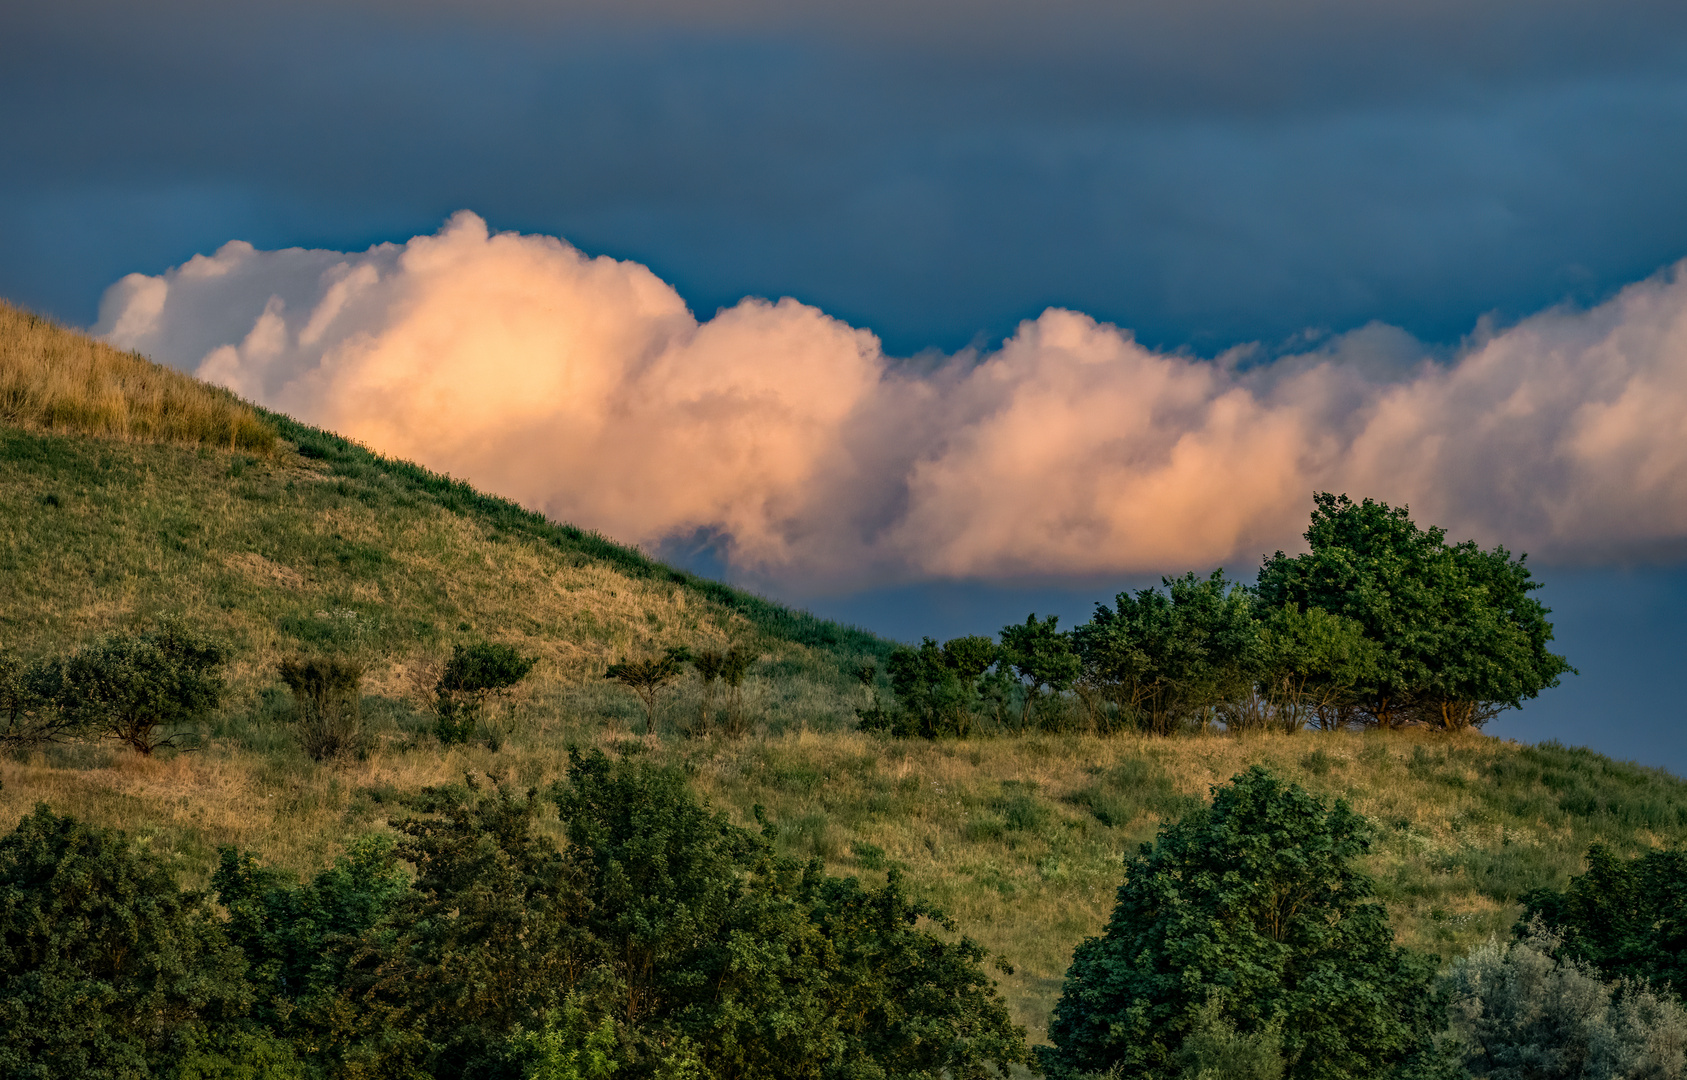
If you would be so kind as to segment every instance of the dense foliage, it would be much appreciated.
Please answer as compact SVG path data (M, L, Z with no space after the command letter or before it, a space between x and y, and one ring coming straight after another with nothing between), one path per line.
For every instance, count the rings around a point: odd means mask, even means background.
M1205 717L1224 704L1245 698L1252 690L1262 653L1252 599L1246 589L1226 581L1221 570L1202 580L1192 573L1165 581L1165 592L1153 588L1118 595L1114 608L1098 604L1092 621L1073 632L1086 681L1117 708L1119 717L1139 718L1143 729L1156 734L1171 734L1192 717Z
M123 1078L145 1076L165 1064L203 1058L208 1048L244 1041L262 1053L268 1040L241 1027L251 994L243 975L245 964L202 894L181 892L159 860L132 847L122 835L51 814L43 805L0 840L0 1075L21 1078Z
M1570 668L1565 659L1546 650L1552 635L1546 609L1527 594L1538 588L1524 562L1501 547L1484 552L1472 542L1446 545L1444 529L1418 529L1402 508L1319 493L1307 538L1311 552L1291 559L1280 552L1264 561L1257 590L1264 605L1324 610L1356 621L1380 648L1375 669L1357 684L1354 705L1369 719L1388 727L1410 718L1427 719L1449 729L1480 724L1500 709L1513 708L1557 682Z
M425 790L403 800L411 814L393 821L399 840L367 839L309 882L291 881L245 854L226 849L213 883L226 920L121 837L39 810L0 844L0 1058L6 1076L289 1075L482 1078L637 1077L965 1080L1027 1058L1023 1031L1013 1026L985 968L986 955L935 909L906 897L896 873L874 888L774 854L771 823L760 832L740 828L697 802L675 771L573 753L568 778L547 795L473 784ZM539 821L552 803L568 842L558 846Z
M1607 977L1645 980L1680 993L1687 989L1687 851L1653 851L1632 860L1623 859L1598 843L1587 851L1587 872L1572 879L1565 891L1536 891L1525 897L1525 914L1519 924L1520 934L1538 918L1561 938L1564 955L1592 965Z
M1105 933L1078 946L1049 1030L1052 1045L1041 1059L1051 1076L1070 1077L1112 1069L1118 1077L1171 1078L1185 1075L1192 1031L1220 1045L1242 1038L1256 1058L1271 1046L1284 1076L1300 1080L1369 1080L1421 1068L1444 1014L1434 988L1434 962L1395 947L1385 911L1373 898L1371 882L1351 864L1368 846L1368 827L1343 802L1330 807L1303 789L1256 767L1215 791L1212 805L1160 830L1157 841L1126 862L1126 876Z
M1518 941L1502 944L1491 942L1457 962L1447 981L1452 995L1450 1046L1460 1051L1471 1074L1484 1080L1675 1080L1687 1074L1687 1015L1673 995L1630 981L1605 982L1596 969L1565 954L1562 939L1537 916L1526 924Z
M537 658L524 656L511 644L481 641L468 644L456 643L434 689L435 734L443 744L467 742L473 735L478 724L484 721L489 698L506 693L529 674Z
M1419 529L1401 507L1318 494L1304 556L1269 556L1252 587L1227 579L1223 571L1163 579L1161 587L1119 593L1112 604L1097 604L1091 621L1062 634L1052 616L1002 627L999 645L977 636L895 650L887 666L898 707L863 711L863 726L903 736L962 736L985 725L1001 730L1045 729L1136 730L1163 735L1221 725L1231 730L1424 724L1448 731L1480 726L1502 709L1518 707L1571 670L1564 658L1546 651L1552 636L1547 610L1528 594L1538 587L1523 561L1499 547L1486 552L1470 542L1448 545L1440 528Z

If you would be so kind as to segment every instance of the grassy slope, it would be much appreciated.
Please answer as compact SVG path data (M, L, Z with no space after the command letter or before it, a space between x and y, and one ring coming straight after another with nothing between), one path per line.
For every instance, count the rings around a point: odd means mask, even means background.
M534 785L560 777L568 744L630 748L685 767L702 793L746 823L756 802L771 810L787 852L822 856L836 872L879 874L890 863L1019 969L1003 984L1019 1019L1039 1036L1073 943L1101 928L1124 855L1215 784L1254 762L1267 762L1322 792L1348 797L1380 827L1370 863L1404 942L1451 955L1511 923L1522 891L1563 882L1595 838L1625 851L1681 843L1687 832L1687 785L1665 774L1558 747L1522 748L1484 738L1346 734L1164 740L1039 737L893 745L846 729L858 689L842 670L860 655L882 655L885 643L661 566L632 551L285 419L262 414L281 439L268 454L42 431L26 414L0 430L0 645L29 654L63 649L154 614L179 614L228 636L239 648L232 698L202 752L143 759L105 745L67 745L0 762L0 827L8 829L36 801L132 832L203 884L220 843L238 843L299 872L323 865L353 836L382 826L391 792L483 772ZM746 643L762 656L746 691L757 734L742 742L629 737L632 703L596 678L607 661L627 651L679 642L703 645ZM454 641L477 634L519 643L543 661L500 722L502 746L441 749L429 736L414 682ZM378 740L368 759L328 767L302 757L280 719L274 660L316 647L359 655L371 668L366 708ZM669 698L668 726L695 707L694 683Z

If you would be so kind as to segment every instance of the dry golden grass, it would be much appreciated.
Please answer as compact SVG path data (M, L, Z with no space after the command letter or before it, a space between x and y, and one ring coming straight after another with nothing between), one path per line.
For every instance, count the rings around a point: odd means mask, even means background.
M276 431L234 395L152 362L133 352L124 352L0 300L0 424L139 440L211 445L268 454L276 442Z

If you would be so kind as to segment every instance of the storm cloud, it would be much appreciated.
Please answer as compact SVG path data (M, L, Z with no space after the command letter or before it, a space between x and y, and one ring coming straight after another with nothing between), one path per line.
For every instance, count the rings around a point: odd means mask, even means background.
M1480 325L1450 355L1424 347L1402 330L1377 323L1280 356L1242 347L1209 359L1144 347L1125 329L1054 307L1016 327L999 348L893 359L873 334L795 300L746 299L699 321L673 287L639 263L590 256L554 237L491 232L481 217L462 211L437 233L356 253L230 244L160 275L130 275L107 291L96 332L279 409L489 488L558 517L645 545L707 535L741 578L842 588L889 581L1115 575L1254 561L1261 552L1293 545L1317 488L1410 504L1420 519L1556 561L1678 557L1687 543L1687 277L1678 264L1591 308L1550 308L1504 328Z
M791 295L879 333L893 353L997 342L1051 305L1133 327L1144 343L1214 352L1243 341L1278 341L1311 326L1342 332L1380 318L1429 341L1456 340L1487 310L1512 320L1568 297L1587 304L1687 252L1687 225L1675 184L1687 162L1687 6L1655 0L1484 0L1480 3L1193 0L1189 3L774 3L753 0L611 2L130 4L71 0L11 7L0 39L0 138L21 151L0 159L0 292L78 323L90 323L98 290L125 272L163 268L238 235L262 246L358 247L428 231L457 207L472 206L499 227L549 233L653 267L701 312L753 295Z

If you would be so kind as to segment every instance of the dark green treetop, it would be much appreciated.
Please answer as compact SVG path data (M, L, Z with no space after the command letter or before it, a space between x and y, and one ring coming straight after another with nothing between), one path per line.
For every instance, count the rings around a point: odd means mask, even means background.
M211 880L218 901L227 910L226 934L247 959L247 975L257 999L253 1014L273 1030L321 1048L321 1056L331 1056L353 1028L339 995L351 965L363 947L362 936L386 916L410 884L398 865L391 838L374 833L359 840L331 866L302 885L290 874L260 865L252 855L230 847L220 848L220 863Z
M1347 725L1360 701L1361 690L1375 683L1383 651L1356 620L1312 606L1303 610L1289 603L1263 614L1259 645L1259 679L1262 695L1271 708L1277 728L1293 731L1312 723L1327 729L1338 729Z
M979 678L998 661L999 648L987 637L974 635L950 640L942 645L927 636L917 648L897 647L887 661L887 672L899 706L894 714L875 709L861 712L864 730L882 729L899 736L933 738L944 736L965 737L971 729L974 710L980 701Z
M1091 621L1075 629L1072 635L1086 678L1144 729L1157 734L1170 734L1188 723L1201 721L1215 705L1244 696L1250 689L1260 661L1259 631L1249 593L1219 570L1204 579L1192 573L1163 580L1164 589L1150 588L1117 594L1114 608L1098 603Z
M1515 928L1520 939L1528 935L1531 922L1538 917L1562 938L1564 954L1597 967L1606 978L1644 979L1679 994L1687 989L1687 850L1653 851L1634 859L1624 859L1603 845L1594 844L1587 853L1587 871L1571 879L1564 891L1539 890L1524 897L1525 909Z
M56 815L43 804L0 840L0 1075L38 1080L99 1080L148 1076L163 1064L193 1055L195 1045L215 1040L219 1030L237 1025L250 1002L241 954L229 945L220 923L201 894L181 891L159 859L135 848L120 834Z
M1161 828L1157 840L1126 861L1126 876L1106 932L1078 946L1050 1027L1051 1046L1041 1060L1052 1077L1075 1077L1116 1067L1120 1076L1171 1080L1181 1074L1185 1039L1201 1024L1211 1030L1214 1009L1232 1035L1277 1045L1290 1080L1373 1080L1391 1075L1427 1048L1444 1010L1433 988L1434 962L1396 947L1383 907L1373 899L1371 881L1351 864L1368 846L1369 826L1340 801L1333 806L1256 766L1214 791L1213 805Z
M1471 542L1447 545L1443 528L1419 529L1403 508L1319 492L1307 537L1310 552L1292 558L1280 551L1265 560L1258 578L1257 593L1265 607L1317 608L1355 620L1381 649L1376 670L1360 689L1361 707L1385 727L1416 717L1454 728L1481 724L1500 709L1513 707L1558 683L1559 676L1572 670L1563 658L1545 649L1552 636L1547 609L1527 594L1538 588L1521 557L1515 559L1501 546L1485 552Z
M1078 654L1074 651L1071 636L1057 630L1058 616L1050 615L1040 621L1032 612L1023 624L1009 624L1000 631L999 665L1013 671L1022 682L1024 694L1020 727L1026 727L1039 697L1045 692L1058 695L1070 690L1081 674L1082 664Z
M618 1020L631 1025L647 1062L660 1057L662 1047L688 1047L712 1077L983 1078L990 1063L1025 1061L1023 1032L1014 1027L981 964L985 953L969 939L947 940L918 925L923 918L948 925L940 912L906 899L895 877L877 890L824 874L817 860L804 864L774 856L769 836L741 829L694 801L676 772L572 753L569 781L554 792L570 842L567 857L585 888L586 924L603 957L591 980L591 999L610 1003Z

